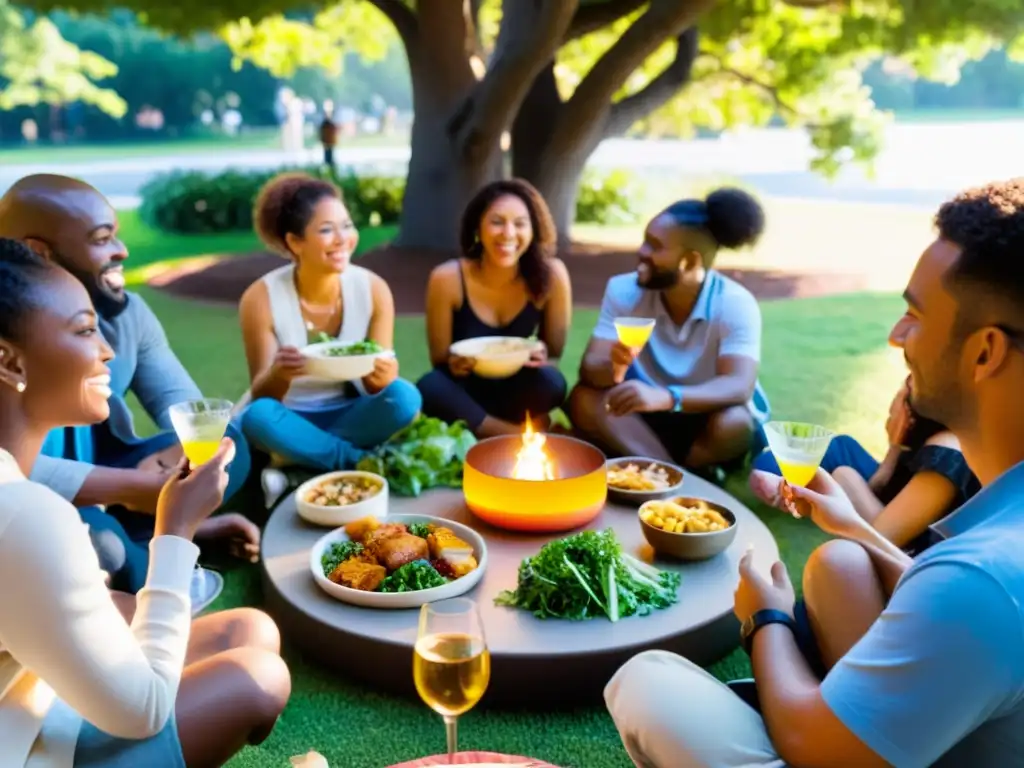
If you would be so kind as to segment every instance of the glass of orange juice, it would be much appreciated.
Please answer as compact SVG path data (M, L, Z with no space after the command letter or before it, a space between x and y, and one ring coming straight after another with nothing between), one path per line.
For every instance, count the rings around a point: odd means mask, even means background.
M764 426L769 447L773 454L785 479L793 485L806 486L814 476L829 445L834 433L826 428L809 423L786 421L771 421Z
M456 598L422 605L418 633L414 653L413 674L416 689L420 697L429 707L442 716L446 726L448 761L451 765L457 750L457 718L474 707L486 692L490 677L490 658L485 639L482 624L476 603L468 598Z
M174 404L169 410L169 416L176 434L181 442L184 453L194 468L210 460L217 451L230 421L233 405L230 401L219 399L203 399Z
M655 326L655 318L648 318L621 317L615 319L614 323L619 341L624 345L633 349L641 349L648 341Z

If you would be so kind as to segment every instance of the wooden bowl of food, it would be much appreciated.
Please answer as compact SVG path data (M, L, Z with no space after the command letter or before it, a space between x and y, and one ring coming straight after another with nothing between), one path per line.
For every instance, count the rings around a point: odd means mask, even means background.
M633 456L611 459L606 464L608 475L608 494L615 501L625 504L638 506L648 501L667 497L679 492L683 483L684 471L676 465L643 457Z
M370 516L382 518L388 514L389 488L386 479L374 473L358 471L339 471L318 476L306 482L296 492L296 505L299 516L312 524L334 528Z
M703 499L688 497L676 497L663 500L651 500L640 507L638 514L643 535L657 553L678 559L694 561L710 559L727 549L736 537L738 525L735 514L722 505Z

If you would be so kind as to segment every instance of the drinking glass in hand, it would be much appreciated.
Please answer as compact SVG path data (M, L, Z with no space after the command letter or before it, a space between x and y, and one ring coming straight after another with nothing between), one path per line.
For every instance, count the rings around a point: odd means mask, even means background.
M414 680L417 691L426 704L443 717L446 726L448 755L450 764L457 750L457 718L475 706L482 697L488 685L490 676L490 659L477 606L473 601L464 597L422 605L418 633L414 656Z

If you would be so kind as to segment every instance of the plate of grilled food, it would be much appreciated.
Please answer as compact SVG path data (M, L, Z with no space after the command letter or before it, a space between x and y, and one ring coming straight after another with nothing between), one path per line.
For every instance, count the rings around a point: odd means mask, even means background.
M412 514L397 514L381 520L371 516L354 521L325 535L311 549L310 568L317 585L327 594L341 601L364 607L388 609L416 608L424 604L461 595L473 589L480 580L487 565L487 549L484 539L471 528L456 522L435 517Z

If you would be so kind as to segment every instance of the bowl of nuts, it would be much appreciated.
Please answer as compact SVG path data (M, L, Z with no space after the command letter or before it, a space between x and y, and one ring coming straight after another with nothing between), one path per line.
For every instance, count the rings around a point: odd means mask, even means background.
M738 525L735 514L722 505L703 499L688 497L675 497L667 499L647 501L639 509L638 514L643 535L657 553L679 559L693 561L710 559L727 549L735 539Z

